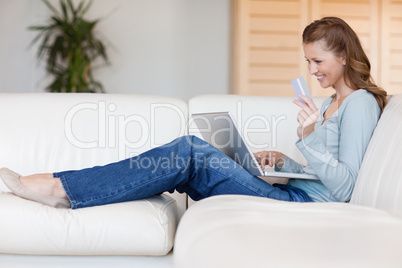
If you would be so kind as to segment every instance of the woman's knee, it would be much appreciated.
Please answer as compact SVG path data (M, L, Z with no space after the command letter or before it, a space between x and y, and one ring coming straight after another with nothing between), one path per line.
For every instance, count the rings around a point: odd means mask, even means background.
M183 145L191 145L189 146L198 145L203 145L208 144L208 143L194 135L184 135L186 136L182 136L177 138L172 142Z
M199 138L194 135L186 135L175 139L172 143L178 146L182 149L186 149L186 148L192 151L204 150L204 149L212 147L210 144Z

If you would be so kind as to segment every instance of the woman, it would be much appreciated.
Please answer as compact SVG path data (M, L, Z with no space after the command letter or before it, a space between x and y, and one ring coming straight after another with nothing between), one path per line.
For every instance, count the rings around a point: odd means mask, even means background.
M321 181L292 180L286 185L279 184L271 185L250 174L232 160L215 148L194 136L181 137L168 144L148 151L138 156L104 166L100 166L76 171L68 171L50 174L39 174L23 177L5 168L0 170L0 175L6 185L18 196L52 206L79 208L140 199L167 191L177 191L186 193L196 201L209 196L224 194L240 194L266 197L280 200L304 202L321 201L349 201L366 148L382 111L386 104L386 92L372 82L370 74L370 63L361 46L358 37L344 21L338 18L328 17L314 22L305 28L303 35L303 47L311 75L315 75L322 88L334 87L335 94L323 103L321 113L310 99L300 96L306 103L294 101L301 109L297 117L299 124L297 132L300 139L296 144L308 161L309 166L302 166L279 152L262 151L256 154L262 166L268 165L282 171L315 173ZM168 165L159 165L168 155L171 161ZM140 165L145 162L155 165ZM226 163L219 166L215 163Z

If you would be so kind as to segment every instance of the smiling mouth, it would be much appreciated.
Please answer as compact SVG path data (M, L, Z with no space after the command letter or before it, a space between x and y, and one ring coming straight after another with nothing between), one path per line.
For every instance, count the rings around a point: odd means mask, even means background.
M324 79L325 75L320 75L322 76L317 76L317 80L320 82Z

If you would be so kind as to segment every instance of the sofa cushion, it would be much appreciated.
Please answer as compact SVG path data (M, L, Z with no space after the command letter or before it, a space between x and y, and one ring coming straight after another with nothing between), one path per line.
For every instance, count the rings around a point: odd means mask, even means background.
M171 250L177 224L177 209L175 200L167 195L157 196L142 200L74 210L66 209L57 209L20 198L10 193L0 193L0 253L44 255L165 255Z
M402 95L396 95L391 97L379 121L367 150L358 176L356 185L352 196L351 203L373 207L388 211L402 217L402 166L401 162L402 156Z
M176 236L174 254L174 263L176 268L191 268L247 267L401 267L402 259L400 252L402 245L402 221L384 211L371 208L343 203L299 203L279 201L260 197L233 195L211 197L200 201L190 207L182 219Z

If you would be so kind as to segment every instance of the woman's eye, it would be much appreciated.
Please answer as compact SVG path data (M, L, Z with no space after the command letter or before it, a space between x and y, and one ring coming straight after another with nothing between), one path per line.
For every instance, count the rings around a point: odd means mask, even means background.
M314 61L318 64L320 64L322 61L315 60L317 61Z

